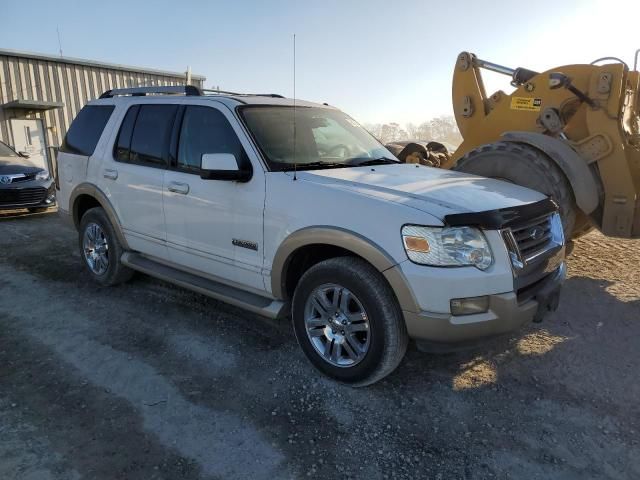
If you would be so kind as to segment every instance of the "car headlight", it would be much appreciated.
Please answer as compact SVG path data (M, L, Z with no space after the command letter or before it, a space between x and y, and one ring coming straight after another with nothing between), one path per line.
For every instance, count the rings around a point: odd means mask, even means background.
M410 260L419 264L435 266L474 266L482 270L487 269L493 262L491 250L485 236L479 229L471 227L432 227L408 225L402 228L402 237L405 250Z
M41 170L41 171L37 173L35 179L38 180L49 180L50 178L50 176L49 172L45 170Z

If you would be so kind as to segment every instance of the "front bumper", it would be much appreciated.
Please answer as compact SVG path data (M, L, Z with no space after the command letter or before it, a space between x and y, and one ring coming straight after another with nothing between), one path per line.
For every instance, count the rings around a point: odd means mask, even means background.
M55 191L55 186L53 180L34 180L11 185L0 188L0 210L11 210L27 208L43 208L55 206L56 202Z
M422 311L417 313L408 311L403 312L409 336L417 340L420 347L430 350L442 349L447 350L449 346L462 345L513 331L532 321L541 321L547 312L557 308L561 286L566 276L566 267L564 263L536 284L534 292L529 291L526 300L518 301L519 295L514 291L505 293L490 295L489 310L484 313L460 316Z

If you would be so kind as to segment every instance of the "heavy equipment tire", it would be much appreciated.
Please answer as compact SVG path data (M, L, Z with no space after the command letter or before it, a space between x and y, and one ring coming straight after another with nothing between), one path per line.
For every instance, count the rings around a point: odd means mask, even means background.
M110 286L125 282L132 277L134 271L121 263L120 259L124 250L118 239L114 229L102 207L95 207L86 211L80 220L79 233L79 244L83 263L94 280L104 286Z
M587 215L586 215L580 210L576 210L576 219L575 224L573 230L571 239L576 239L581 237L592 231L595 227Z
M391 287L375 268L360 258L347 256L328 259L313 266L305 272L295 289L292 305L292 318L295 335L302 350L313 365L322 373L338 381L357 387L369 385L385 377L395 369L404 357L408 343L408 335L402 313Z
M577 225L576 220L579 213L571 186L563 173L559 168L547 155L535 148L524 144L501 141L479 147L469 152L456 163L455 170L491 178L504 180L536 190L551 197L559 206L566 240L573 238L576 227L584 228L584 225Z

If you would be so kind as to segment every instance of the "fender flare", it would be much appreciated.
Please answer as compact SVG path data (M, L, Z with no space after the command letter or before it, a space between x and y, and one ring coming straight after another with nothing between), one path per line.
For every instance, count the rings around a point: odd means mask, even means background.
M69 200L70 212L72 216L74 224L77 230L80 225L80 219L78 216L78 208L77 199L82 195L87 195L95 199L105 211L114 229L120 243L126 251L130 249L123 233L121 224L113 206L106 195L94 185L89 183L81 183L76 186L71 193Z
M600 203L600 183L588 165L573 148L562 140L535 132L525 132L515 131L502 134L502 140L527 144L541 151L554 161L566 176L573 190L577 206L587 215L595 211Z
M400 305L403 310L417 311L417 302L406 279L399 268L394 268L399 264L383 248L358 233L338 227L330 226L314 226L300 229L287 236L278 248L273 260L271 272L271 286L274 297L278 299L285 299L286 295L285 287L288 267L295 254L300 248L312 245L330 245L343 248L361 257L382 273L389 283Z

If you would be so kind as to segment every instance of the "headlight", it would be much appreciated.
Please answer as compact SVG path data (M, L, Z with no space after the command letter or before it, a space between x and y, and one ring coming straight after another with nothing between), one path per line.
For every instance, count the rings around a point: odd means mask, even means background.
M50 179L50 175L48 171L43 170L39 172L36 175L35 179L38 180L48 180Z
M482 270L487 269L493 262L492 254L486 239L481 231L472 227L431 227L407 225L402 228L402 235L404 247L409 259L416 263L434 266L467 266L472 265Z

